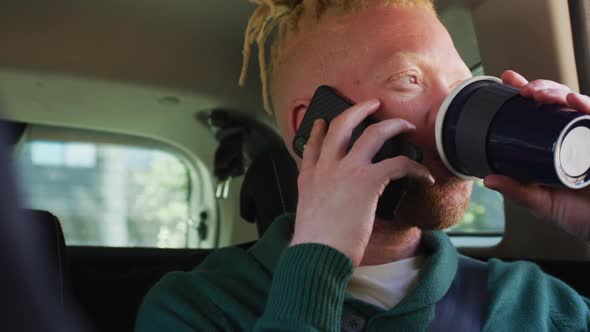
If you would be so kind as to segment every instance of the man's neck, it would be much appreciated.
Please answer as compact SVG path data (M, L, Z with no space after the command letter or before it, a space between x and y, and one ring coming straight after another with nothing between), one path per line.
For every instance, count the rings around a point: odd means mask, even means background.
M416 227L412 227L400 229L392 226L388 222L376 221L372 233L363 258L360 265L381 265L420 255L420 248L422 231Z

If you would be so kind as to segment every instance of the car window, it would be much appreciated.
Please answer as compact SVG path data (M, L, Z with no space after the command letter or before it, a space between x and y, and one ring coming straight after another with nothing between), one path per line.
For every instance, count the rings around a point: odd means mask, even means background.
M204 209L194 204L194 196L199 190L193 186L201 182L194 178L198 173L191 171L191 165L178 153L173 150L116 143L105 143L88 141L35 139L25 142L17 153L17 167L22 188L25 207L50 211L60 219L67 245L126 247L148 247L171 248L199 247L199 242L208 236L206 228L212 225L202 223L211 221L203 219ZM111 134L108 142L114 141Z
M497 192L486 188L483 183L483 180L474 181L473 190L470 203L468 209L459 224L447 230L450 234L455 235L465 234L472 235L501 235L504 231L505 218L503 196Z

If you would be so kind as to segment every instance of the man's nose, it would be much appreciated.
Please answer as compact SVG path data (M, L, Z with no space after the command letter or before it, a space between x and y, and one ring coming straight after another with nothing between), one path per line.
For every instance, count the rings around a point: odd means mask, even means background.
M434 149L436 145L435 140L435 126L437 117L441 106L446 98L452 90L450 86L442 82L433 89L431 91L432 94L430 98L431 101L430 106L430 110L426 118L425 124L427 135L427 139L428 145L432 145Z
M429 112L429 117L428 122L430 126L431 124L434 131L434 126L441 106L452 90L451 86L445 82L441 80L437 85L432 91L432 98L431 96L432 104L432 109L430 113Z

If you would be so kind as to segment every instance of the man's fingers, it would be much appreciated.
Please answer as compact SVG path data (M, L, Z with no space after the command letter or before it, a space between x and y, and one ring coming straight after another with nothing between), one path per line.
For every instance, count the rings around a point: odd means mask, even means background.
M562 84L553 81L547 80L536 80L529 83L521 88L521 95L525 97L531 98L535 99L535 92L542 90L561 90L569 92L572 91L568 87Z
M392 181L400 179L407 176L418 180L428 185L433 185L436 181L427 168L419 163L404 156L397 157L384 160L371 166L373 170L380 180L387 180Z
M513 86L517 88L521 88L527 85L528 81L521 75L511 70L507 70L502 74L501 78L503 83Z
M322 144L325 136L326 130L326 123L323 119L319 119L314 122L308 141L305 146L303 153L303 157L301 167L302 171L310 167L314 167L318 160L321 153L322 148Z
M569 93L566 98L568 106L577 111L585 113L590 114L590 97L581 94L575 93Z
M548 189L537 186L523 184L506 176L496 175L490 175L484 179L484 185L488 188L499 192L509 199L532 210L537 217L544 218L550 216L552 207L551 198Z
M569 90L557 89L544 89L540 90L533 91L532 98L538 102L544 104L560 104L567 105L567 97L570 92Z
M331 121L324 142L320 158L320 162L326 161L331 162L342 159L345 155L354 128L359 125L362 121L379 108L380 104L379 100L373 99L355 105L350 108L339 115Z
M407 121L402 119L387 119L379 122L368 127L354 144L351 150L345 158L356 162L365 163L370 162L383 145L387 140L402 133L415 130L415 126Z
M511 70L507 70L501 76L503 83L519 88L523 97L531 98L538 102L545 104L559 103L567 105L575 109L583 112L590 113L590 98L585 99L586 96L576 94L576 96L568 96L571 94L571 90L565 85L549 80L536 80L529 82L521 75Z

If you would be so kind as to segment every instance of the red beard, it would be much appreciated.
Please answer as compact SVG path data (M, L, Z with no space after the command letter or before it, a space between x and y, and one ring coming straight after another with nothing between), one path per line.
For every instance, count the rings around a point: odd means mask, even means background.
M425 164L436 179L436 184L433 186L426 186L415 181L408 189L408 191L401 203L398 213L393 222L386 222L377 218L380 227L406 228L417 227L423 230L439 230L449 228L457 224L461 219L468 208L472 189L472 182L461 179L450 173L440 161L436 160L431 160Z

